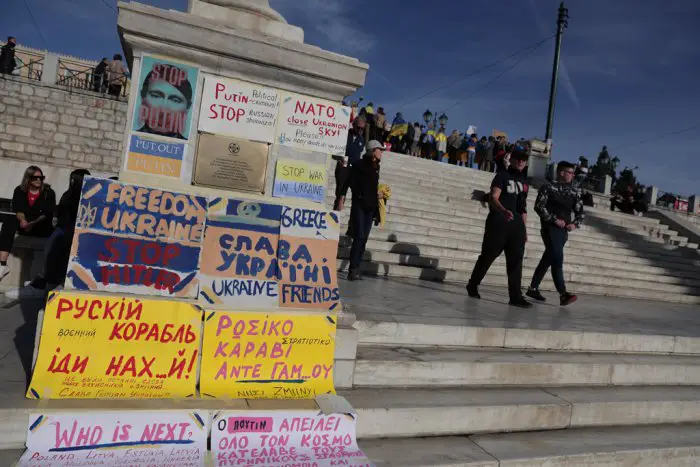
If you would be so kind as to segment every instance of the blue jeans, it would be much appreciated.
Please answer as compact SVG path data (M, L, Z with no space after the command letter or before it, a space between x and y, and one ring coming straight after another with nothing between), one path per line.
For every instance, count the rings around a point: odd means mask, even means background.
M364 208L361 201L353 200L350 216L354 231L354 235L350 255L350 261L349 272L359 271L362 262L362 258L365 251L367 241L373 224L374 210L369 210Z
M568 231L552 225L542 227L541 233L545 248L543 255L534 273L531 284L531 288L538 288L548 269L551 267L551 274L557 291L561 294L566 293L566 289L563 271L564 247L568 239Z
M469 151L468 154L468 158L467 167L472 168L475 160L475 152Z

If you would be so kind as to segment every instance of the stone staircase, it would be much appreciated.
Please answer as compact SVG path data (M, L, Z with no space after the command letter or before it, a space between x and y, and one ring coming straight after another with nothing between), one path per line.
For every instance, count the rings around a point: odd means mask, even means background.
M384 229L373 228L367 248L363 270L368 274L452 282L466 282L480 251L485 219L489 209L479 201L481 194L489 189L493 174L433 162L388 152L382 163L381 181L392 186L388 222ZM700 257L698 246L656 219L633 216L611 211L606 207L586 208L587 218L583 228L571 234L565 252L565 278L572 292L658 300L695 304L700 303ZM543 251L539 230L539 219L532 208L537 194L534 188L529 197L528 241L523 270L523 286L527 285ZM485 279L484 284L506 285L505 262L502 256L496 262ZM338 257L345 260L349 257L348 242L342 242ZM542 284L542 290L555 290L548 276ZM347 261L340 261L340 269L347 268ZM350 201L342 218L347 219ZM328 193L335 189L332 183Z
M360 334L353 390L341 392L358 411L358 436L362 448L378 465L412 467L501 466L697 466L700 460L700 339L683 337L521 329L476 328L456 325L435 325L361 321L356 324Z

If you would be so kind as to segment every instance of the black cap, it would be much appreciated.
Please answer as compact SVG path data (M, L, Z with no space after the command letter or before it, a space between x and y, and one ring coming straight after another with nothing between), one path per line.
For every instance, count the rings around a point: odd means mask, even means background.
M516 149L511 154L511 159L527 160L529 158L529 154L525 151L524 150Z

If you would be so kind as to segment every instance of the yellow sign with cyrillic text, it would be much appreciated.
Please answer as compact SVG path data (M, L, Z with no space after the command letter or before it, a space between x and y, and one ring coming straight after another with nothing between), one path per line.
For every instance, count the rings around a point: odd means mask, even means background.
M197 365L201 338L202 311L196 306L175 301L139 299L127 297L62 291L49 294L44 314L38 355L27 397L34 399L57 398L181 398L196 396Z
M200 381L201 397L224 398L311 399L320 394L334 393L333 372L336 329L335 317L329 314L272 314L247 312L206 311Z

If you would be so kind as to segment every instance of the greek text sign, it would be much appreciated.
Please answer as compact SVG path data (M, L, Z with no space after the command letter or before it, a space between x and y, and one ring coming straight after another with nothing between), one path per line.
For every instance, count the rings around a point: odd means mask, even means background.
M237 80L205 76L198 130L216 134L241 137L256 141L271 143L274 139L274 134L280 101L280 97L277 90Z
M339 237L339 222L337 213L330 211L295 207L283 206L281 216L279 258L280 269L279 294L281 307L296 308L315 308L327 310L333 310L337 308L340 298L337 280L336 260Z
M287 146L329 154L344 154L350 122L350 108L333 102L292 93L286 92L282 94L282 99L275 138L275 142Z
M45 309L38 355L27 397L35 399L56 398L169 398L194 396L197 372L197 360L201 336L201 311L192 305L175 301L137 299L104 295L95 295L73 292L50 293Z
M121 291L147 295L177 296L195 298L197 294L197 274L207 202L205 197L173 192L102 179L86 177L84 182L69 266L66 287L81 290Z
M200 274L200 301L212 305L223 305L238 309L245 308L252 309L275 308L279 305L277 279L279 275L277 256L280 226L281 206L272 204L232 199L216 199L211 201L208 214Z
M132 130L138 132L185 140L190 139L190 130L193 111L193 103L196 93L198 68L166 58L144 55L141 61L141 69L138 84L138 90L134 110Z
M132 134L130 138L130 143L127 158L127 165L126 169L130 171L175 178L180 178L182 169L182 165L185 149L185 143L173 143L161 141L150 137L140 136Z
M309 399L319 394L334 393L333 372L336 325L334 316L319 314L270 314L250 312L218 312L206 312L200 388L203 397L232 398Z
M303 161L279 159L276 165L275 178L273 192L273 197L290 198L297 198L306 199L320 203L324 202L327 182L326 177L326 169L325 165L308 163Z
M356 441L355 414L339 414L325 415L315 411L222 411L215 416L212 423L211 443L215 466L262 465L269 467L281 467L293 465L305 465L323 467L340 465L358 467L370 467L374 465L359 448Z
M191 411L170 411L110 411L66 413L35 413L30 415L27 433L26 450L19 462L19 466L52 467L87 465L130 466L158 466L201 467L207 454L208 418L207 412Z

